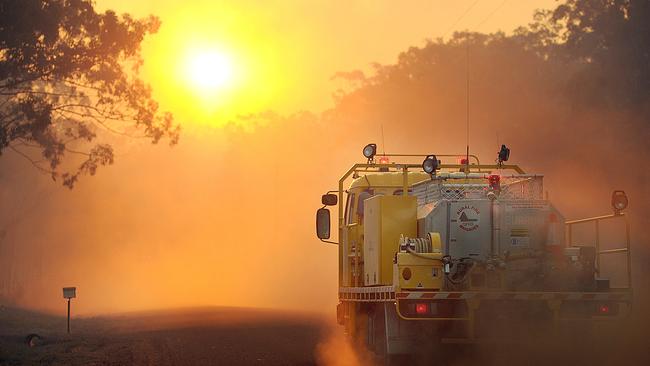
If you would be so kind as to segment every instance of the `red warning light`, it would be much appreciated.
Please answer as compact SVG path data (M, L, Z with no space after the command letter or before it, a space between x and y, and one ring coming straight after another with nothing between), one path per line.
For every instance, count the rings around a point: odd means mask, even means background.
M600 314L605 315L609 314L610 310L609 306L605 304L603 304L599 306L598 310Z
M385 156L381 156L379 159L379 163L382 164L389 164L390 160L389 162L389 157Z
M417 303L416 306L416 313L419 315L423 315L428 313L428 305L425 303Z
M488 176L488 181L490 189L495 190L500 190L500 176L498 175L493 174Z
M460 165L467 165L469 164L469 160L466 158L461 158L460 161Z

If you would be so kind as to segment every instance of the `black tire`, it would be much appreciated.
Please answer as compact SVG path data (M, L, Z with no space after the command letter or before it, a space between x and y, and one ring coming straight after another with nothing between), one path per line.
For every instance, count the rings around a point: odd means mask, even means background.
M380 361L380 364L387 366L411 365L412 359L411 355L393 354L388 354L387 351L386 316L384 305L376 305L373 310L370 317L371 321L370 320L372 331L372 350Z
M386 337L385 316L385 310L383 305L376 305L374 308L370 318L372 333L369 338L372 340L372 344L371 349L378 357L383 358L387 357L387 341Z
M384 359L384 365L387 366L409 366L413 365L413 357L410 355L387 355Z

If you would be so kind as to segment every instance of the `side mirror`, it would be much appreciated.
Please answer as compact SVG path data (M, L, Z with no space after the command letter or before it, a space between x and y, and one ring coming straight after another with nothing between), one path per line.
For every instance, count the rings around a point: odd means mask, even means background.
M338 201L338 196L335 194L330 194L332 193L328 194L322 195L322 204L326 206L333 206L337 205Z
M316 219L316 227L317 237L322 240L329 239L330 237L330 211L326 208L321 208L317 210Z

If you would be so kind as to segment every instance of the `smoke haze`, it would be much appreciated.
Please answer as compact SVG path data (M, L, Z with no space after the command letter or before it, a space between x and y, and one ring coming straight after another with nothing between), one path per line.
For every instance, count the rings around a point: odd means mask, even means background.
M489 164L502 142L512 148L511 161L522 166L527 172L544 174L551 200L569 219L611 212L609 200L612 189L624 189L630 198L629 214L632 222L633 277L637 326L650 323L642 313L649 309L647 280L650 255L647 231L650 206L650 172L644 167L650 160L647 99L631 104L605 104L572 92L572 87L584 91L574 79L576 64L544 59L529 48L534 38L459 34L449 42L436 41L402 52L397 64L378 67L374 75L356 77L350 87L336 95L336 106L321 114L301 113L286 117L271 113L251 116L244 122L217 129L205 126L187 128L178 147L152 146L144 142L116 140L118 154L115 166L100 170L96 177L83 179L72 192L54 183L14 155L5 154L0 161L0 201L2 205L0 248L0 295L12 304L54 312L62 310L61 286L78 286L78 298L73 302L76 315L186 306L217 305L298 309L333 314L337 298L337 247L318 242L314 234L314 216L322 193L336 188L338 178L352 163L361 161L361 148L371 141L389 153L463 153L465 145L466 61L466 38L470 38L470 151ZM341 338L327 338L318 350L323 364L335 364L342 359L328 360L327 347L341 349ZM359 362L360 355L349 354L351 362Z

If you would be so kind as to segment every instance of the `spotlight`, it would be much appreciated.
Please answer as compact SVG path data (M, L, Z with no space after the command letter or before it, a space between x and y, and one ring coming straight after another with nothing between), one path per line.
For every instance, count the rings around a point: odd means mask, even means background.
M502 164L504 162L508 161L510 153L510 149L505 146L507 145L502 145L500 150L498 153L498 158L497 160L499 164Z
M617 214L619 213L626 208L627 208L629 202L625 192L620 190L617 190L612 193L611 203L612 207Z
M432 175L436 173L435 172L439 167L440 163L436 156L434 155L428 155L423 162L422 165L423 170L427 173Z
M376 144L372 143L367 145L366 145L363 150L363 154L368 160L372 160L376 154L377 147Z

